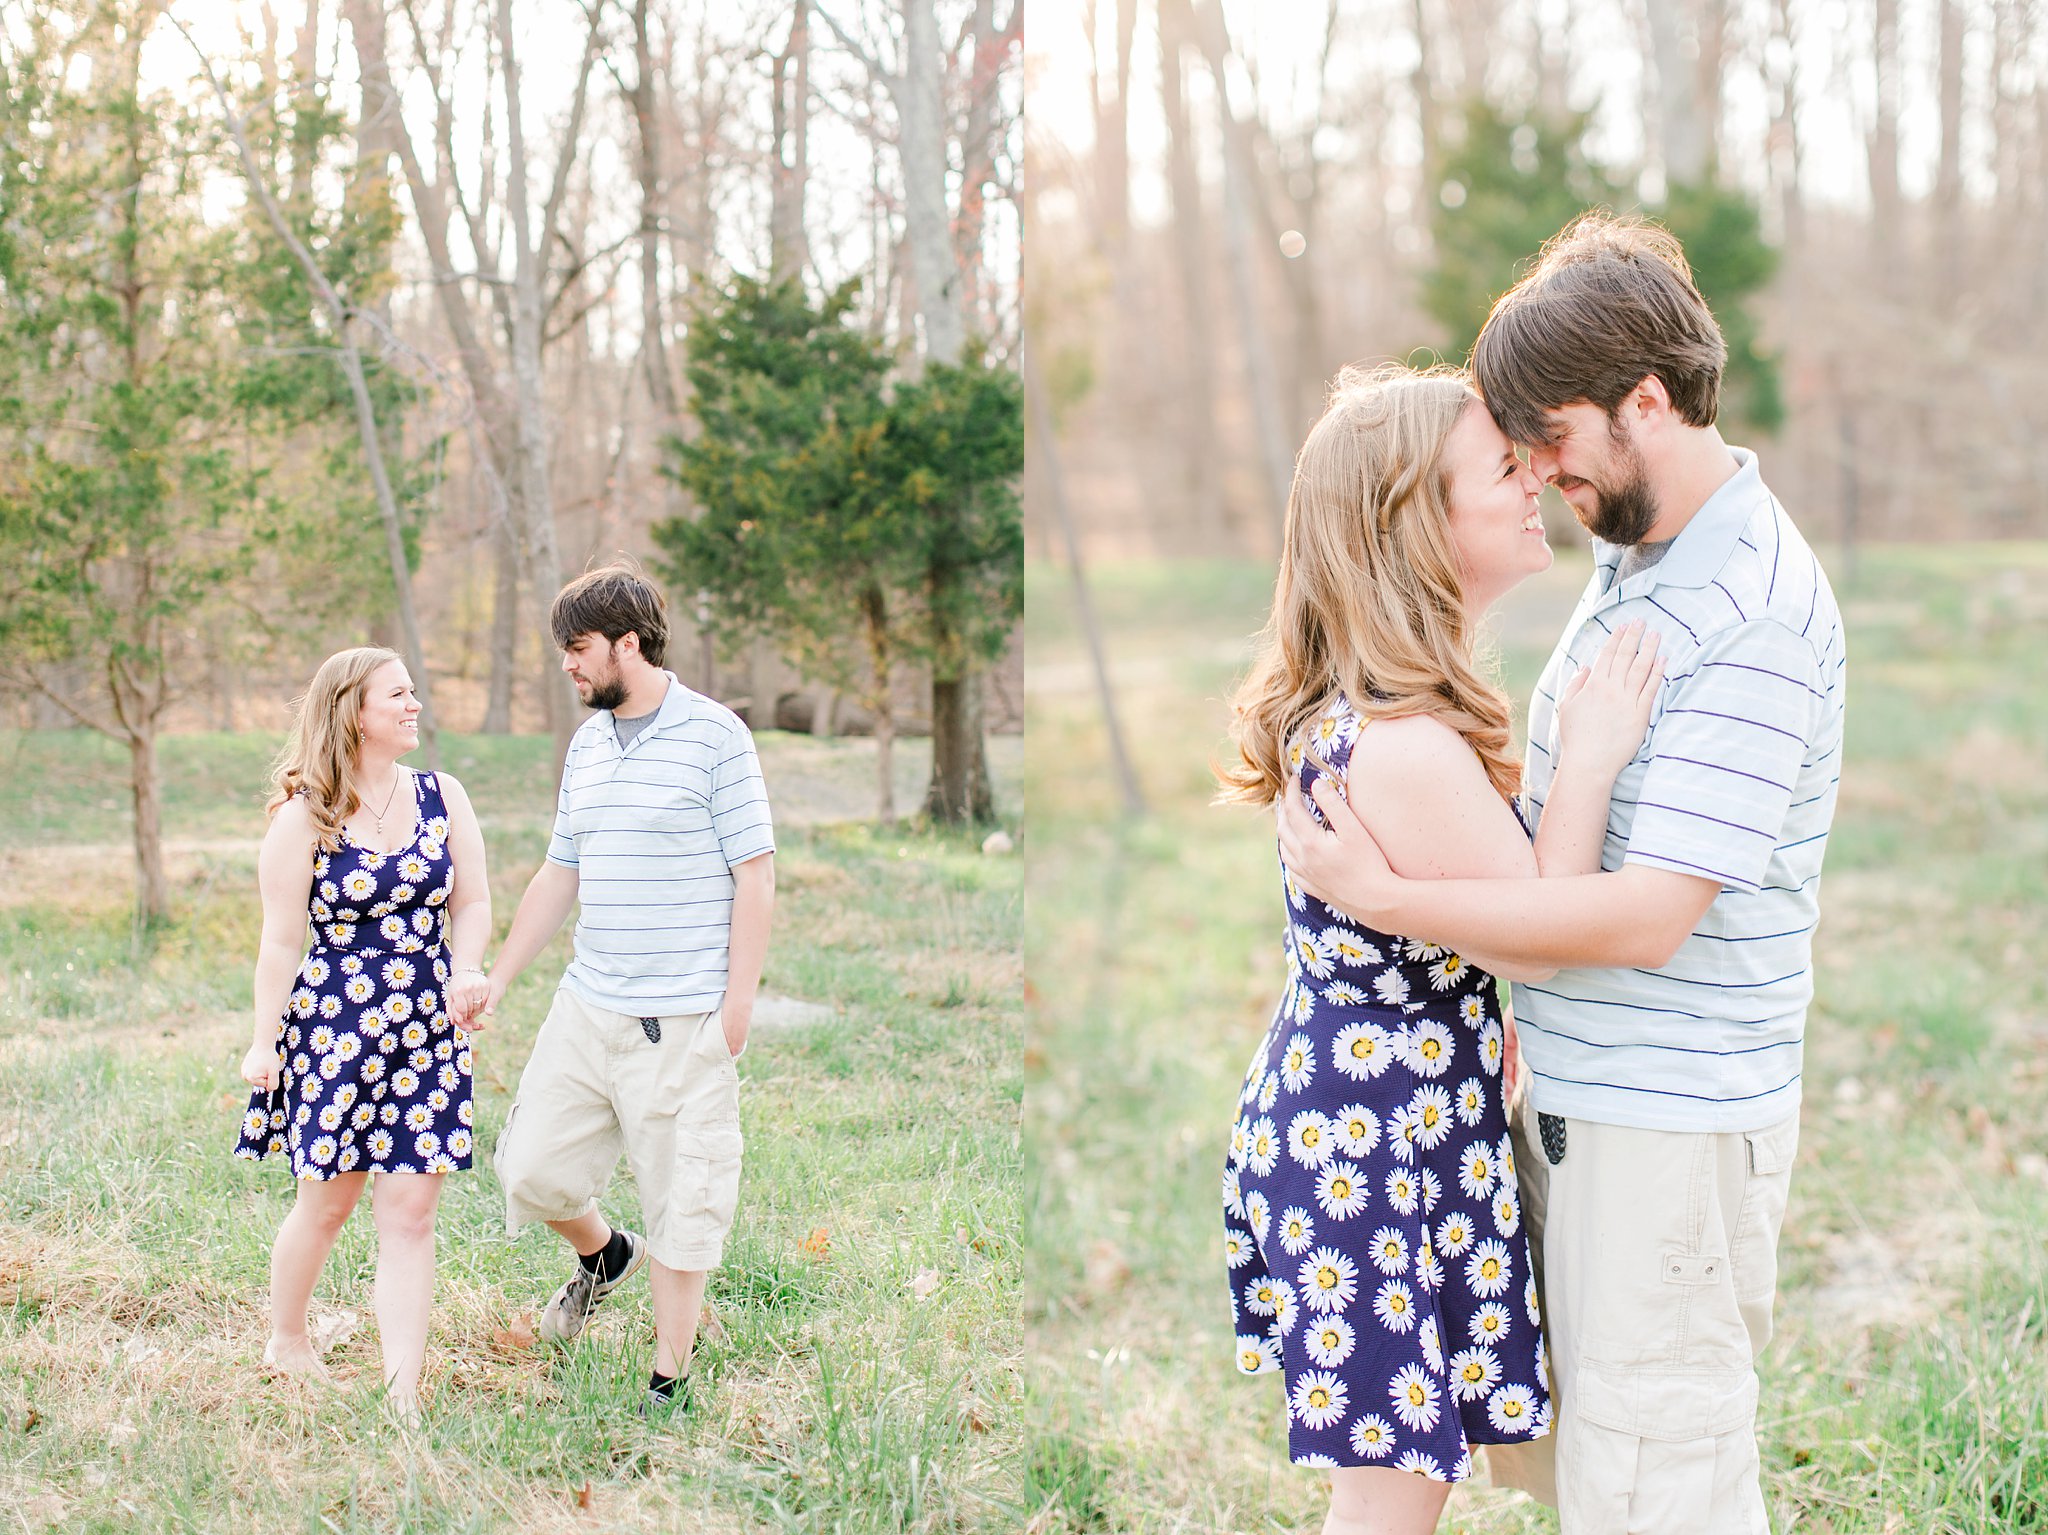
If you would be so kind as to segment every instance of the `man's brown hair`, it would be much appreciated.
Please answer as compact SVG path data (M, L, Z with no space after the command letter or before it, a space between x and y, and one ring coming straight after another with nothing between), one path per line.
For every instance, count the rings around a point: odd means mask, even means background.
M558 648L567 649L579 635L596 633L614 644L628 632L637 634L639 653L651 666L662 666L668 634L665 600L660 590L629 562L616 562L586 572L565 586L555 598L550 611L551 632Z
M1533 269L1497 300L1474 346L1471 366L1484 400L1502 431L1514 441L1549 441L1548 411L1583 400L1599 405L1611 416L1643 377L1657 375L1680 418L1696 428L1714 425L1727 346L1709 308L1694 283L1680 244L1670 232L1652 223L1595 212L1582 215L1546 244Z

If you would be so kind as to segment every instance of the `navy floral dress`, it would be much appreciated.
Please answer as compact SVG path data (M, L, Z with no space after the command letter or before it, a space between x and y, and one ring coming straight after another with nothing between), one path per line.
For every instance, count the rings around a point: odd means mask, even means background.
M255 1161L288 1150L295 1178L319 1181L350 1172L438 1173L468 1169L473 1155L472 1051L445 1011L447 902L455 884L446 805L434 775L414 774L419 826L410 844L384 855L359 847L344 829L337 851L316 850L309 914L316 939L300 968L283 1017L283 1068L277 1089L253 1091L233 1155Z
M1291 1458L1297 1465L1395 1466L1437 1481L1458 1482L1472 1474L1472 1445L1537 1439L1551 1423L1536 1292L1521 1226L1514 1160L1502 1102L1503 1030L1493 977L1440 946L1374 931L1302 891L1283 865L1288 981L1282 1001L1246 1072L1224 1180L1225 1248L1240 1372L1284 1375ZM1341 696L1290 750L1305 790L1318 774L1305 743L1343 779L1362 720Z

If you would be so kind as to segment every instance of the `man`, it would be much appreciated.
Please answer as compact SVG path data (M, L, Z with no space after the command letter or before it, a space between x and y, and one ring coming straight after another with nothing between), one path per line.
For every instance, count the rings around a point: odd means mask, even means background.
M736 1059L746 1044L773 906L773 839L767 799L749 730L735 714L661 670L668 628L662 594L633 569L618 564L591 571L562 590L551 607L551 630L582 701L596 711L570 741L547 860L529 883L490 978L488 1015L580 900L573 955L527 1065L495 1155L511 1233L543 1221L573 1246L579 1265L541 1314L540 1334L564 1344L579 1336L594 1309L649 1260L657 1346L642 1415L687 1401L687 1378L708 1272L718 1265L735 1208L741 1156ZM611 1228L596 1207L623 1150L640 1188L646 1235Z
M1519 1124L1525 1210L1541 1269L1556 1413L1555 1494L1565 1532L1768 1532L1754 1435L1755 1359L1769 1338L1778 1236L1793 1162L1819 873L1839 776L1845 679L1841 621L1824 573L1746 451L1725 445L1714 425L1726 346L1673 238L1644 224L1592 215L1567 228L1494 310L1475 347L1473 368L1490 411L1595 537L1596 570L1543 675L1532 708L1524 794L1532 823L1541 815L1559 750L1556 698L1617 625L1641 618L1659 635L1668 673L1645 746L1614 787L1600 875L1533 881L1405 881L1394 877L1355 815L1316 784L1332 836L1283 796L1282 847L1300 882L1373 926L1559 972L1513 992L1531 1090ZM1540 1466L1519 1475L1496 1455L1495 1476L1543 1490Z

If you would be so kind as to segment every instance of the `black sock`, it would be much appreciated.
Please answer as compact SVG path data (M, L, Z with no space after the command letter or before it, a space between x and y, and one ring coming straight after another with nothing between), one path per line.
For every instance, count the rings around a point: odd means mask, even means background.
M658 1370L653 1370L650 1375L648 1390L666 1400L673 1400L678 1385L679 1377L662 1375Z
M616 1277L626 1266L629 1254L626 1238L622 1232L614 1229L606 1246L593 1253L579 1256L579 1261L584 1268L607 1279Z

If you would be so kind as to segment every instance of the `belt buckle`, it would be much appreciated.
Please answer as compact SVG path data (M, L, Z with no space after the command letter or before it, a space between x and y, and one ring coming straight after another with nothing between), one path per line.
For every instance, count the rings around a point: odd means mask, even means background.
M642 1031L649 1043L658 1044L661 1038L661 1025L658 1018L642 1016L638 1020Z

